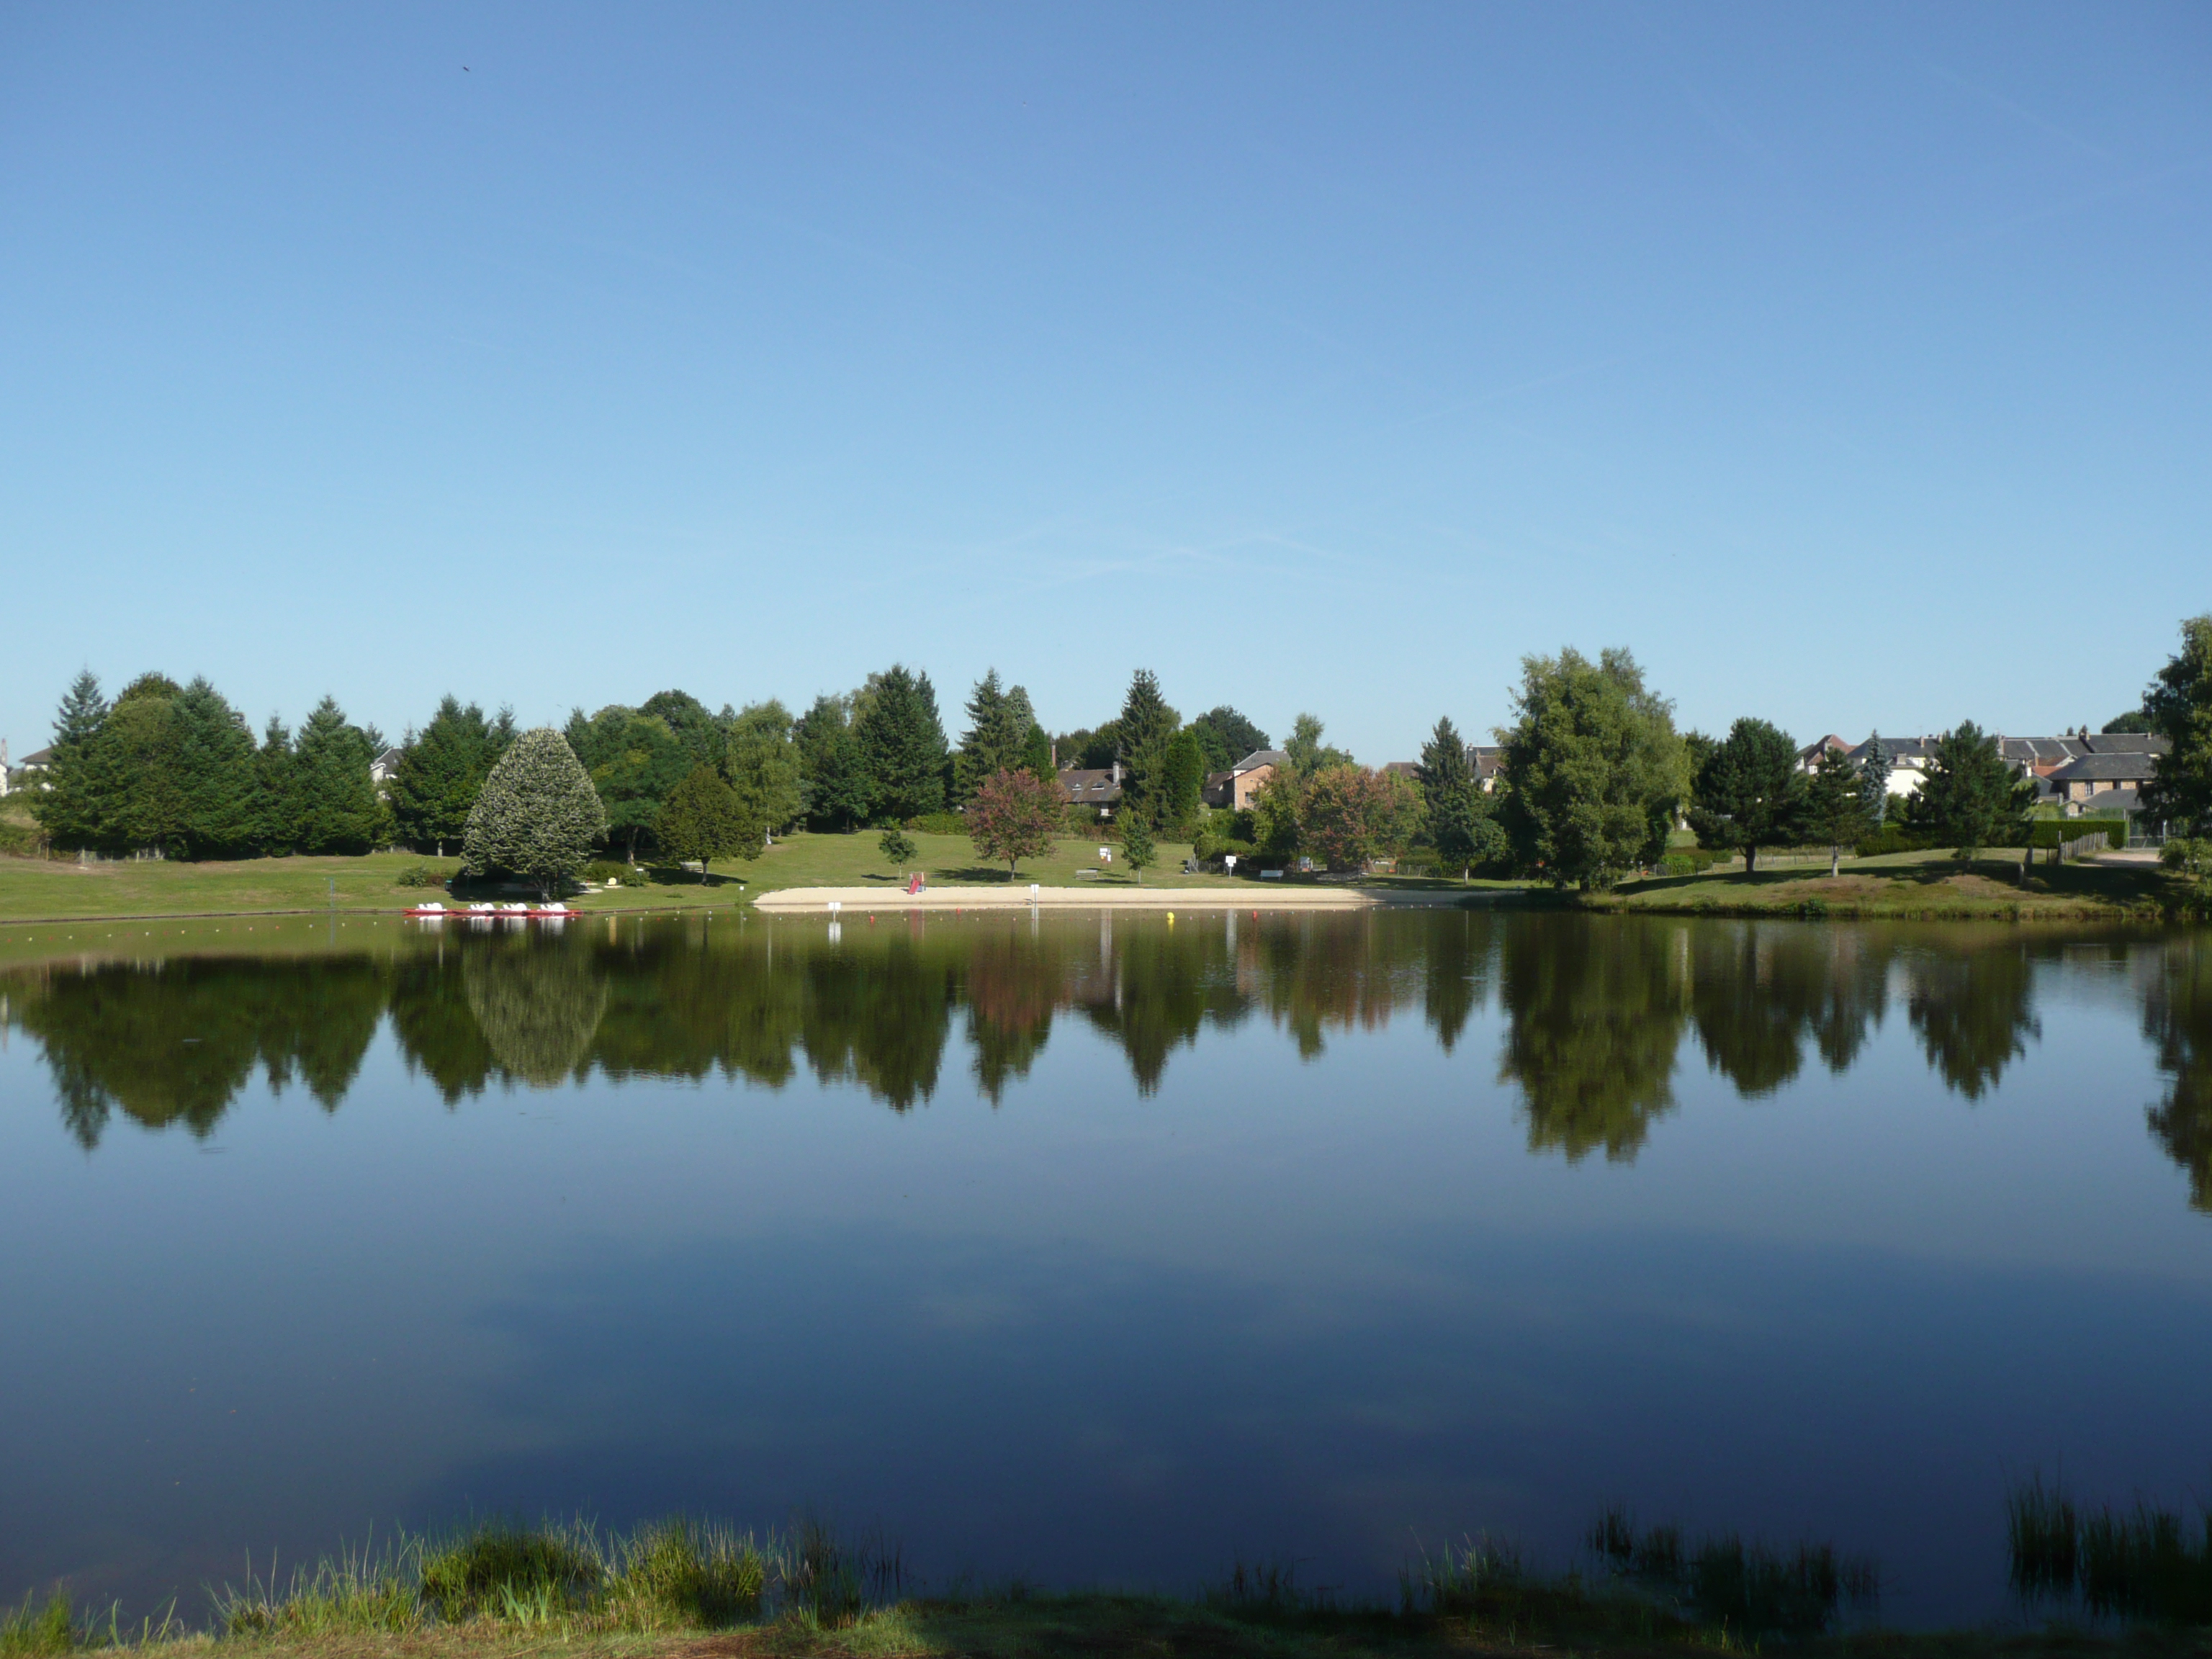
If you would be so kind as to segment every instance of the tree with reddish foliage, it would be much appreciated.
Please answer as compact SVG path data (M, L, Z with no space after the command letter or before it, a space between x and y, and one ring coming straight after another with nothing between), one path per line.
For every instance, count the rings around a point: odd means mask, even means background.
M1402 850L1419 817L1419 801L1410 787L1397 776L1352 764L1326 765L1303 781L1297 812L1302 848L1323 860L1332 871L1357 871L1372 856Z
M1060 823L1066 799L1058 782L1048 782L1028 771L1000 769L980 787L965 808L971 841L979 856L1008 862L1010 879L1021 857L1048 855L1054 849L1054 836Z

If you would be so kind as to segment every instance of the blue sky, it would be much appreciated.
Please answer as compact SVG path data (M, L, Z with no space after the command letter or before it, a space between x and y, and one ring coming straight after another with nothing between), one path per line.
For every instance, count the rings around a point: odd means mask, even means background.
M2201 6L1519 7L190 7L117 4L0 10L1 736L35 748L72 673L206 672L257 722L329 693L395 736L448 689L536 722L678 684L714 705L843 689L896 659L927 668L949 714L994 664L1060 729L1109 716L1138 665L1188 714L1229 701L1278 735L1306 708L1366 761L1410 756L1438 713L1475 732L1504 720L1522 654L1626 643L1690 725L1762 714L1798 734L2094 725L2132 705L2188 615L2211 608L2212 10Z

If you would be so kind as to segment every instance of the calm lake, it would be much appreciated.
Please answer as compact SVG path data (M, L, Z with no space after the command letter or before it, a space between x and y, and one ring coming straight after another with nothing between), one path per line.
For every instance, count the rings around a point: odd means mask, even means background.
M1819 1538L1879 1559L1884 1618L1908 1625L2002 1615L2006 1490L2039 1468L2092 1501L2207 1493L2212 1456L2212 933L1656 920L1466 913L1250 914L1014 916L623 919L509 933L371 919L0 929L0 1599L52 1583L204 1617L204 1585L376 1534L495 1510L631 1520L684 1509L770 1527L804 1510L896 1540L920 1575L1194 1589L1237 1559L1296 1559L1307 1582L1379 1592L1412 1549L1487 1528L1562 1566L1602 1507L1784 1541Z

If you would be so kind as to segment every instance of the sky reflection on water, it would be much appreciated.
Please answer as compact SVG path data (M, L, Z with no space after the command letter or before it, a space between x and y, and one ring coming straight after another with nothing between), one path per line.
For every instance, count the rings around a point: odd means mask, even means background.
M366 1531L489 1509L582 1510L613 1522L684 1505L771 1524L803 1504L893 1533L925 1571L1189 1586L1241 1553L1297 1555L1319 1581L1374 1587L1413 1543L1486 1526L1560 1561L1598 1507L1837 1543L1882 1559L1893 1619L1972 1619L2003 1607L1999 1500L2008 1478L2041 1464L2097 1498L2201 1487L2212 1446L2198 1404L2212 1343L2212 948L2196 935L1449 915L848 920L597 922L561 934L184 929L147 960L25 965L2 974L0 1319L29 1356L0 1378L0 1595L63 1575L132 1603L238 1574L247 1547L296 1557Z

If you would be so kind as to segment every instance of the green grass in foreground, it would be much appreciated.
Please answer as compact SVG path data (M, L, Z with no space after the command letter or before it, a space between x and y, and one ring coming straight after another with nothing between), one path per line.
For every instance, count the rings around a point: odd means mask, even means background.
M1726 1534L1688 1543L1674 1527L1641 1528L1619 1510L1602 1516L1585 1539L1594 1570L1545 1572L1486 1537L1407 1560L1394 1604L1352 1601L1301 1582L1294 1565L1242 1563L1196 1597L960 1586L934 1596L912 1594L896 1551L848 1542L815 1523L763 1537L681 1518L610 1535L581 1523L482 1523L454 1534L352 1551L283 1579L254 1577L216 1592L213 1630L195 1632L166 1614L158 1626L78 1620L62 1595L0 1612L0 1656L61 1655L93 1648L210 1646L331 1659L584 1652L623 1659L927 1656L1089 1659L1103 1653L1216 1659L1381 1659L1511 1650L1632 1653L1683 1649L1943 1659L2002 1653L2203 1653L2212 1611L2212 1516L2193 1521L2149 1507L2087 1515L2038 1479L2016 1490L2008 1506L2013 1585L2025 1603L2078 1607L2106 1621L2101 1636L2062 1621L2039 1632L1899 1634L1846 1613L1871 1610L1878 1588L1874 1565L1814 1543L1779 1550Z

